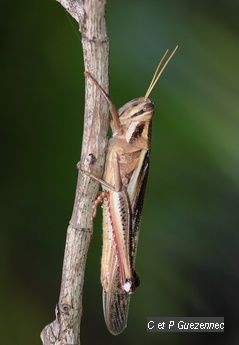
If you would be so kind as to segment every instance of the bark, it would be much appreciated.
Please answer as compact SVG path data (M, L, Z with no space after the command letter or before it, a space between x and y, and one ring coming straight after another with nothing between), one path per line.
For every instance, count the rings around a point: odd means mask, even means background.
M86 259L89 245L92 235L92 206L97 194L99 184L90 178L79 173L77 183L74 205L72 215L67 231L60 295L58 303L55 310L56 317L54 321L45 327L41 333L41 340L44 345L65 345L69 344L80 345L80 324L82 313L82 297ZM105 15L105 10L106 0L58 0L61 4L78 22L82 37L82 42L85 70L90 71L108 93L108 66L109 44L106 30ZM108 117L108 107L106 103L102 98L99 92L89 78L86 78L85 95L84 126L84 130L82 143L81 162L84 170L90 170L94 175L101 176L103 171L107 141Z

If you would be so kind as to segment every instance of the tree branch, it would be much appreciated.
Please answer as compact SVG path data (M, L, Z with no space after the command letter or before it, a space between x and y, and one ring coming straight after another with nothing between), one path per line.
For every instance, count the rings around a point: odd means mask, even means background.
M67 231L60 295L58 303L55 310L56 318L53 322L46 326L41 333L41 339L44 345L64 345L69 344L80 345L80 324L82 313L82 295L84 279L85 264L89 245L92 234L92 204L96 197L98 189L98 183L86 176L82 176L79 172L77 183L75 199L72 215ZM105 15L105 10L106 0L57 0L78 22L82 37L82 41L85 69L91 72L103 87L108 92L108 64L109 44L106 30ZM107 141L108 117L108 107L106 103L102 98L95 86L88 78L86 78L85 99L84 130L82 143L81 162L85 170L91 170L96 176L101 176L103 171Z

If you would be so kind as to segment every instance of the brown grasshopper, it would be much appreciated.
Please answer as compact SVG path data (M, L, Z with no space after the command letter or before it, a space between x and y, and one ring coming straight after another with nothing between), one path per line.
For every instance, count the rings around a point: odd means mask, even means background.
M90 73L86 71L85 75L92 80L108 103L112 117L111 126L113 134L109 142L103 178L101 179L88 172L80 170L102 184L103 191L97 199L95 205L103 201L103 247L101 263L101 281L103 289L103 306L105 319L108 330L115 335L121 333L127 325L127 320L130 297L140 283L135 270L135 262L139 231L139 227L146 183L148 174L151 130L151 122L154 111L154 106L149 97L163 71L173 56L178 47L176 47L167 59L163 65L162 64L169 50L167 50L159 63L145 96L130 101L117 111L107 94Z

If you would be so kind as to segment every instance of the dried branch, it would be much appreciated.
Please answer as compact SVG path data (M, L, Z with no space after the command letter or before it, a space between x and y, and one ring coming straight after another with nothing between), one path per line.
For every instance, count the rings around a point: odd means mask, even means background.
M41 339L44 345L64 345L69 344L80 345L80 324L82 313L82 294L84 279L85 264L89 245L92 234L92 204L96 197L98 189L98 183L79 173L78 178L75 199L72 216L67 231L60 296L59 301L56 307L56 319L51 323L45 327L41 333ZM106 30L105 15L105 10L106 0L58 0L62 5L78 22L82 37L82 41L85 69L91 72L104 88L108 92L108 62L109 44ZM102 176L107 142L106 138L108 125L108 108L106 102L102 100L100 95L93 84L87 77L86 82L85 99L84 128L81 157L81 162L84 166L84 170L91 170L96 176Z

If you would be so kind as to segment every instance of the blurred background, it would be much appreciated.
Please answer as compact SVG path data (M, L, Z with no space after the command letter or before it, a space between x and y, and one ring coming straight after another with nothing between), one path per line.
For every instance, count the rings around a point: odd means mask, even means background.
M101 216L99 211L91 244L87 264L83 304L84 310L81 331L82 345L95 343L118 344L218 344L234 345L239 343L238 313L239 309L238 229L239 219L239 100L238 91L239 69L239 2L235 0L223 1L155 0L109 1L107 8L108 31L110 38L110 95L118 108L129 100L144 94L159 60L167 48L173 49L179 43L179 49L152 94L156 109L153 125L151 161L150 173L144 207L137 261L137 271L141 278L141 285L131 300L128 327L121 336L114 337L109 334L104 324L101 299L100 272L101 240ZM59 294L66 228L71 215L77 176L75 165L80 156L84 99L84 85L82 49L77 26L55 0L27 0L23 2L1 2L1 140L1 238L0 242L1 282L1 345L41 344L39 334L43 327L54 319L54 310ZM225 334L147 334L146 321L148 316L225 316Z

